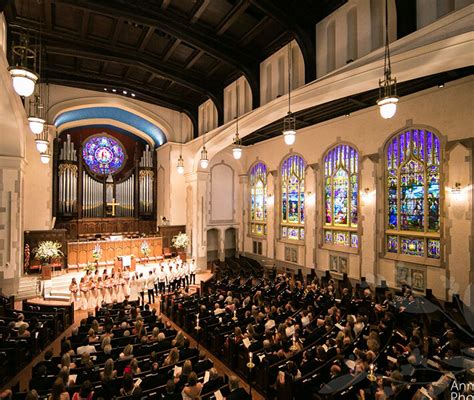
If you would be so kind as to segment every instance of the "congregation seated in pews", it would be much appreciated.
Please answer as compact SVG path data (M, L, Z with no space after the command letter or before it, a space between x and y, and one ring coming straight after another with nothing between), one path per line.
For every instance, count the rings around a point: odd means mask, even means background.
M289 274L281 274L272 279L223 277L219 280L214 279L202 295L188 295L184 293L163 299L163 308L169 317L239 374L249 380L268 398L285 399L443 399L453 383L472 382L474 359L472 330L457 323L443 309L421 296L415 296L409 286L404 286L402 292L395 295L386 288L373 292L364 281L354 289L348 280L340 282L323 277L320 281L315 277L294 277ZM459 393L472 394L472 385L463 385ZM248 369L249 360L256 367ZM439 329L440 320L444 325Z
M204 352L190 346L189 340L183 332L174 330L170 323L163 320L150 305L138 306L138 302L125 302L105 305L93 312L89 312L87 317L80 321L79 326L74 328L71 335L62 339L60 354L53 354L52 350L46 351L43 359L34 366L28 392L15 392L5 398L20 399L120 399L210 399L215 397L215 392L230 399L234 398L241 391L238 386L239 380L234 377L220 376Z
M27 301L23 301L23 310L15 309L13 298L0 297L0 384L4 383L18 372L70 325L70 322L73 318L73 307L65 306L66 307L34 304Z

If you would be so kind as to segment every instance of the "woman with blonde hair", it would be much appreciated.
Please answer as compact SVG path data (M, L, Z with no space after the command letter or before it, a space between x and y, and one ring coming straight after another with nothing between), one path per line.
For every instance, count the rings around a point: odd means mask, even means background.
M70 396L68 392L66 391L63 380L61 378L57 378L54 383L52 389L50 396L49 395L48 400L70 400Z
M73 362L71 362L71 359L69 353L64 353L61 359L61 363L59 366L59 368L67 367L68 370L76 368L76 364Z
M186 385L182 391L182 396L183 400L196 400L200 398L200 394L202 390L202 383L199 382L196 373L192 372L189 376L188 380Z
M122 359L129 359L133 358L133 345L129 344L124 348L124 349L122 353L120 353L119 358Z
M179 352L177 348L173 348L165 359L163 363L163 366L173 365L177 363L179 360Z
M184 332L180 330L177 334L175 338L172 341L172 345L176 347L179 347L183 345L186 338L185 337L183 333Z
M110 359L107 359L105 363L104 370L100 372L100 377L102 382L107 381L114 380L117 376L117 372L114 367L114 363L113 359L109 358Z

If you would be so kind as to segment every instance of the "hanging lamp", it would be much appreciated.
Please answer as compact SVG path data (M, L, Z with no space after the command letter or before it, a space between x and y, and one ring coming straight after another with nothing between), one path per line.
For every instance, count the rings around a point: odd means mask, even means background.
M239 87L238 82L237 80L236 87L236 109L237 107L236 114L236 132L235 136L233 140L233 146L232 151L234 159L239 160L242 156L242 147L241 140L239 136L239 128L238 124L239 120Z
M384 64L384 79L379 81L379 98L376 103L379 107L380 115L385 119L389 119L393 117L397 110L397 105L399 98L397 95L397 80L391 76L391 66L389 42L388 1L386 0L385 3L385 41Z
M291 41L288 45L288 112L286 117L284 117L283 124L283 132L284 140L287 145L294 145L296 138L296 119L291 111L291 71L292 67L291 58Z

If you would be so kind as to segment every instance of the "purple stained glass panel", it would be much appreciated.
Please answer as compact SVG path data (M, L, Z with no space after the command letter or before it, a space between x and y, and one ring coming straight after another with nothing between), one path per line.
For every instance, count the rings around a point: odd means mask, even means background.
M99 175L104 175L113 174L119 171L124 166L126 159L125 153L122 144L114 138L107 136L93 136L85 141L83 148L83 158L85 163L92 172Z

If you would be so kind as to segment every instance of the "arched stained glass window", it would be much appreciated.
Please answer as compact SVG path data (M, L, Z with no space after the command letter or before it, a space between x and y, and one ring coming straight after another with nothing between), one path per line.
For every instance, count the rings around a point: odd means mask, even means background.
M291 155L283 161L281 169L282 186L281 203L281 236L283 239L304 240L304 222L305 212L304 208L305 186L305 162L302 157L295 155Z
M357 151L349 145L342 144L334 147L328 150L324 158L324 206L325 210L324 231L324 243L331 245L341 246L358 249L358 185L359 156Z
M387 212L386 239L386 249L388 253L430 258L431 259L440 259L440 191L441 146L439 138L432 132L422 129L411 129L397 134L386 144L386 190Z
M103 134L90 137L83 143L83 158L85 163L92 172L99 175L104 175L113 174L119 171L124 166L126 159L125 152L121 143L116 139L110 136Z
M251 203L250 216L251 234L261 236L267 234L267 228L266 224L267 218L266 200L267 188L267 168L265 164L261 162L257 162L250 170L250 189Z

